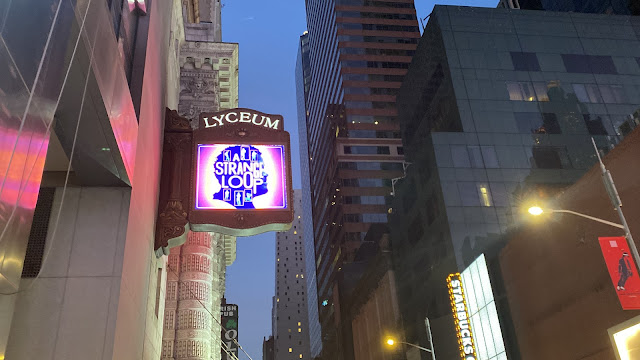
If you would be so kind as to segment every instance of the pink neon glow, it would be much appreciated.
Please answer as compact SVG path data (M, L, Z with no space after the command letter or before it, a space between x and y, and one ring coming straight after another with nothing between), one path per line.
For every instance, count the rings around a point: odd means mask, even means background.
M283 145L250 145L258 149L262 155L262 159L264 163L264 172L268 173L267 182L267 193L253 197L253 204L256 209L287 209L287 198L286 200L287 188L286 182L287 176L287 171L285 159L285 150ZM218 156L227 148L233 146L249 146L247 145L217 144L213 145L198 145L198 153L196 185L196 209L236 209L231 205L224 201L213 199L213 195L221 191L222 186L214 174L214 164Z
M11 207L15 205L25 209L34 209L37 201L49 140L49 135L30 131L26 125L19 137L16 129L0 128L0 169L5 178L0 177L0 181L3 185L0 194L0 202Z

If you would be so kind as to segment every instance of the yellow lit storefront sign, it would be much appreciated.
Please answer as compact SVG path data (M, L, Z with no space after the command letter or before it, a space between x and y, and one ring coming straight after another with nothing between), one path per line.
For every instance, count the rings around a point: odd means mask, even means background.
M466 360L476 360L477 356L473 336L469 314L462 284L460 273L457 273L448 275L447 283L456 331L459 347L461 359Z

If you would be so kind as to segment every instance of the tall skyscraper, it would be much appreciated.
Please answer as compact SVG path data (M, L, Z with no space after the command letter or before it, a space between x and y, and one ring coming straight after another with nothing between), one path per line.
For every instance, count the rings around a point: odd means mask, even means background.
M403 151L397 119L395 96L410 63L420 35L413 0L385 1L310 0L306 2L311 72L311 84L306 102L306 133L303 137L307 145L310 206L312 211L320 321L322 325L323 351L327 358L341 359L343 338L350 336L340 331L341 323L339 279L343 263L351 261L371 224L387 221L388 207L387 202L392 190L392 179L403 176Z
M302 185L301 193L302 199L301 216L302 214L303 237L305 253L305 277L307 285L307 296L310 348L311 356L316 357L321 353L322 345L321 328L318 317L318 301L317 290L314 240L310 182L309 173L309 161L307 137L307 103L311 80L311 73L309 43L309 35L306 31L300 38L295 77L296 81L298 126L300 146L301 181Z
M276 296L273 314L275 322L272 326L274 341L274 358L281 360L309 359L310 350L308 326L307 303L305 272L304 232L302 224L302 198L300 190L294 190L294 220L290 231L276 233Z
M398 104L407 159L411 164L405 178L397 184L390 224L400 307L408 342L428 344L423 318L430 317L438 357L450 358L458 352L446 280L449 274L463 271L483 253L488 265L501 324L506 331L504 341L508 358L519 358L509 351L517 348L518 342L509 330L509 309L501 293L500 268L496 263L497 256L513 231L525 220L527 204L544 202L576 181L597 161L591 141L592 137L603 153L609 151L636 123L630 116L640 107L638 92L640 83L639 38L633 28L639 24L635 17L467 7L435 6L398 97ZM531 251L537 251L536 243L531 243Z

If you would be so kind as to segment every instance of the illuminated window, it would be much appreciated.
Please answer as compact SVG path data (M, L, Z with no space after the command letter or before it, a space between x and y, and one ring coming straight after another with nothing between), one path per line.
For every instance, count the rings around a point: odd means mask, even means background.
M279 302L279 298L277 298L277 302Z
M298 332L301 333L301 328L298 328Z
M297 231L294 231L294 235L297 234Z
M277 258L278 263L279 262L279 258Z
M302 216L298 215L298 219L302 218L300 217Z
M293 352L292 351L292 348L289 348L289 353Z
M289 334L291 331L291 329L288 329Z
M299 358L302 359L303 357L302 353L301 355L300 353Z
M304 274L301 274L301 278L304 278Z
M487 207L491 206L491 202L488 188L484 185L479 185L478 187L480 198L481 203L482 205Z
M301 322L298 322L298 326L301 326Z

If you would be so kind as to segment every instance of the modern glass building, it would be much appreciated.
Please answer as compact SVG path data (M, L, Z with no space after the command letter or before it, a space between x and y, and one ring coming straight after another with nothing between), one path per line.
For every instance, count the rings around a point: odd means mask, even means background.
M301 137L307 146L310 205L313 222L312 234L314 238L318 294L325 358L342 359L342 343L351 342L349 330L343 332L339 302L342 295L338 289L339 273L344 263L351 261L371 223L387 222L388 208L387 202L391 191L391 179L401 177L403 173L403 151L397 119L396 94L405 75L420 36L413 1L313 0L306 2L309 41L311 80L306 106L306 132Z
M321 328L318 317L318 303L315 258L315 249L313 231L313 221L312 217L310 181L309 174L309 162L307 138L307 101L311 80L309 41L309 36L307 31L301 35L296 65L296 84L297 104L298 126L300 146L301 179L302 185L301 193L302 203L301 219L303 230L303 234L306 283L307 287L308 335L310 339L310 353L312 357L316 357L321 353L322 343Z
M631 15L640 15L640 4L635 0L500 0L499 7L529 10L540 10L564 12L575 12L583 13L606 14Z
M398 97L398 106L406 158L410 165L405 179L398 183L390 222L399 292L398 296L408 341L425 342L424 317L432 319L435 346L444 358L458 357L445 280L448 274L462 271L481 255L485 254L504 337L507 358L517 357L517 342L510 327L509 310L501 293L500 272L495 263L496 254L504 246L506 235L521 222L522 211L530 201L548 198L577 180L597 161L591 142L592 136L601 152L606 153L637 125L640 99L640 19L629 16L584 14L502 9L435 6Z

